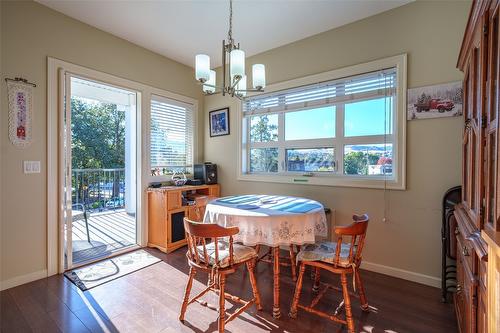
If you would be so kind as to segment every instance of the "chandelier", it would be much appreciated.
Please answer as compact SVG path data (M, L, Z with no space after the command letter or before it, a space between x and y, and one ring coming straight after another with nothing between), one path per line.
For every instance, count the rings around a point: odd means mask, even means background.
M233 14L232 7L232 0L229 0L229 28L227 40L222 40L222 86L216 85L216 72L210 69L210 57L205 54L199 54L195 56L195 75L196 79L203 87L203 92L208 95L222 93L222 95L228 95L241 99L246 96L247 92L262 92L265 86L265 66L262 64L254 64L252 67L252 83L253 89L247 89L247 77L245 74L245 55L244 51L240 49L240 44L235 42L232 35L232 18ZM226 65L230 68L227 73Z

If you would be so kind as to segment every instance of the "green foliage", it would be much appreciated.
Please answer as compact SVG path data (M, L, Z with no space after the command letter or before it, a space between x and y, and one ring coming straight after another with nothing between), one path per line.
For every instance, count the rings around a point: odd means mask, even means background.
M88 103L81 99L75 98L71 98L71 105L72 153L72 169L79 169L104 168L124 168L125 136L125 113L117 110L116 104L98 103Z
M367 153L358 151L359 152L351 152L347 153L344 157L344 170L345 174L354 175L368 175L368 165L376 165L380 157L379 155L371 153Z
M257 123L251 125L250 135L252 142L263 142L276 141L278 136L277 132L278 126L274 124L269 124L269 117L266 115L255 117L259 119Z
M266 148L264 149L252 149L250 156L250 172L278 172L278 148ZM277 125L273 124L269 124L269 119L267 115L258 117L258 122L251 125L250 134L252 142L268 142L277 140Z

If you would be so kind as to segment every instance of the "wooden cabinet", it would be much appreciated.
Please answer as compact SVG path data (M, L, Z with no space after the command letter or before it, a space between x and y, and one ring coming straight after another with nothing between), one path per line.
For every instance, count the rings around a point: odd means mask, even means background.
M456 207L455 214L457 221L457 289L454 295L454 300L460 331L466 333L496 332L497 327L492 324L491 300L493 296L491 288L492 277L488 253L492 245L484 240L484 232L498 233L500 229L500 208L498 156L499 137L498 133L499 109L499 8L499 0L473 1L457 66L464 72L463 93L464 121L462 175L462 202Z
M148 246L157 248L164 252L168 253L178 248L186 245L183 218L187 217L192 220L197 221L202 221L204 216L206 203L211 199L219 196L221 188L217 185L185 186L178 187L172 186L148 189Z

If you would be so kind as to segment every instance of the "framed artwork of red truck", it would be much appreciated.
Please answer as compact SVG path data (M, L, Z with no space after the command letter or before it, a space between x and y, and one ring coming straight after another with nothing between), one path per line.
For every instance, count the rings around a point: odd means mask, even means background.
M428 119L444 117L453 117L462 115L462 105L463 93L462 82L459 81L455 82L428 86L408 89L407 108L407 120L424 119Z

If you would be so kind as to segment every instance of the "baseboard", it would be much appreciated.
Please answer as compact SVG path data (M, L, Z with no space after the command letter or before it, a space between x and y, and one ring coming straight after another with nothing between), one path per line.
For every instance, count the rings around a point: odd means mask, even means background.
M0 282L0 291L14 287L40 279L48 277L47 276L47 270L45 269L46 270L42 270L34 272L24 275L15 277L7 280L1 281Z
M399 278L411 281L430 286L438 288L442 287L441 286L441 279L439 278L414 272L392 267L369 262L363 261L361 265L361 268L366 270L375 272Z

